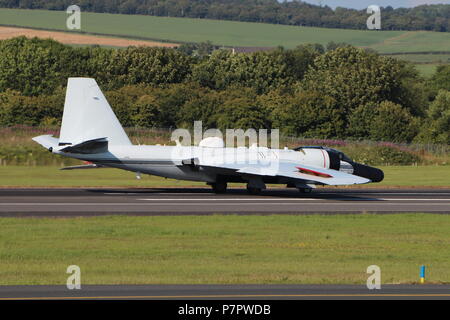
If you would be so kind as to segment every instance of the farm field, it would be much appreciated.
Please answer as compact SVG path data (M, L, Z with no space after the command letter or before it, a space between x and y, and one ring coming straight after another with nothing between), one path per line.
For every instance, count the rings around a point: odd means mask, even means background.
M446 54L400 54L390 55L390 58L391 57L412 62L427 64L428 63L450 63L450 53Z
M389 55L389 57L395 58L401 60L403 60L414 63L416 68L423 76L427 77L431 77L436 71L436 69L439 65L448 64L450 63L450 53L446 54L399 54Z
M62 43L70 45L96 45L108 47L117 47L140 46L163 47L175 47L177 44L152 41L137 40L113 37L108 37L80 34L76 33L39 30L10 27L0 27L0 40L2 40L20 36L25 36L29 38L37 37L40 38L50 38Z
M356 46L373 48L381 53L425 51L450 51L449 33L427 32L379 31L350 30L304 27L266 24L198 19L160 17L137 15L130 15L95 13L82 13L82 31L102 35L111 35L128 38L175 42L200 42L209 40L218 45L231 46L241 46L274 47L280 45L290 49L302 43L317 43L326 44L331 41L349 43ZM62 11L28 10L17 9L0 9L0 24L7 26L15 26L53 30L66 30L66 22L67 14Z
M427 78L430 78L435 73L438 66L442 64L431 63L433 64L415 64L416 69L418 70L421 75Z
M440 32L417 31L407 31L398 36L395 36L384 39L378 43L369 45L369 47L381 53L390 53L394 52L398 53L407 52L436 52L441 51L450 52L450 34L445 32L439 33Z

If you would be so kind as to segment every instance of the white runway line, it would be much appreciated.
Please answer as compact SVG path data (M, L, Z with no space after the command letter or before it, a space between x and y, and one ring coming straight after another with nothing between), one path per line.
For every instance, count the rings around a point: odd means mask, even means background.
M320 195L328 195L332 194L337 195L354 195L354 196L366 194L375 195L426 195L450 195L450 193L446 192L438 192L434 193L432 192L420 193L416 193L396 192L382 192L384 193L376 192L372 192L368 191L370 192L351 192L347 193L343 192L319 192L315 194Z
M137 195L140 193L126 193L128 192L118 193L113 192L109 193L103 193L106 195Z
M109 195L138 195L143 193L137 193L119 192L107 192L109 193L104 193L102 194ZM158 195L173 195L176 193L167 193L157 192ZM200 193L182 193L182 195L197 195ZM148 193L152 193L150 192L145 192Z
M274 199L262 198L258 199L252 198L216 198L212 199L186 198L181 199L179 198L172 199L164 198L157 199L153 198L145 198L141 199L135 199L142 201L287 201L285 202L292 201L337 201L335 200L344 201L398 201L450 201L450 199L420 199L396 198L366 198L360 199L338 198L322 198L298 198Z
M210 199L192 198L174 198L176 199L170 198L144 198L142 199L137 199L135 200L146 201L225 201L278 201L310 201L319 200L314 198L290 199L277 199L259 198L261 199L255 198L214 198Z
M210 203L185 203L181 204L177 203L158 203L154 202L148 203L125 203L120 203L1 203L0 206L46 206L177 206L181 205L188 206L210 206ZM357 205L363 205L359 202L361 201L355 202L343 201L345 202L331 202L309 203L301 204L304 205L334 205L332 206L340 205L344 206ZM215 205L219 206L260 205L260 202L246 202L242 203L216 203ZM441 206L446 204L444 203L412 203L409 205L422 206ZM293 205L296 203L279 202L275 202L270 205ZM366 203L366 205L386 205L386 202L381 202L373 201L375 202ZM391 203L388 205L404 205L404 203ZM450 201L448 204L450 205Z

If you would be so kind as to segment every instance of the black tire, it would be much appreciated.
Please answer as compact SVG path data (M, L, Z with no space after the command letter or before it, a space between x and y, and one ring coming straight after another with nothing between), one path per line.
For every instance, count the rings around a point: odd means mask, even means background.
M217 194L226 193L227 189L227 182L216 182L211 184L213 191Z
M261 188L257 188L251 187L247 185L247 190L249 194L254 195L259 195L262 191L262 189Z

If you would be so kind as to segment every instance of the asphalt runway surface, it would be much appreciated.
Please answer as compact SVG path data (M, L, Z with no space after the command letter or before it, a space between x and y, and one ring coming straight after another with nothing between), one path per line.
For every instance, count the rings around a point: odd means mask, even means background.
M114 299L174 300L295 300L328 299L441 299L450 300L450 285L424 285L382 285L380 290L375 289L369 290L366 286L358 285L85 285L81 285L81 290L70 290L65 286L0 286L0 300L7 299L24 299L45 300L62 299L66 300L89 299L97 299L101 300Z
M87 216L125 214L130 215L180 215L197 214L201 215L216 214L301 214L324 213L334 214L357 213L402 213L407 212L450 213L450 189L319 189L307 194L300 194L296 189L277 189L265 190L260 196L248 195L244 189L231 189L228 193L218 195L205 188L185 188L181 189L165 188L139 189L105 189L87 188L85 189L0 189L0 217L15 216L55 217L62 216Z

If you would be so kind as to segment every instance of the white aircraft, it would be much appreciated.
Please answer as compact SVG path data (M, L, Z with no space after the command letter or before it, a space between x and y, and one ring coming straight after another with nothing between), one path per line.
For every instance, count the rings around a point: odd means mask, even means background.
M247 183L247 189L253 195L266 188L266 184L285 184L289 187L296 187L302 192L308 192L317 185L343 185L362 184L381 181L384 176L381 170L354 162L341 152L325 147L301 147L294 149L273 149L257 147L225 148L218 138L206 138L197 146L145 146L132 144L94 79L84 78L69 78L66 94L60 137L56 138L51 135L41 135L32 139L53 153L89 162L91 164L64 168L69 169L96 168L107 167L123 169L134 172L182 180L203 181L210 185L216 193L226 192L228 182L240 182Z

